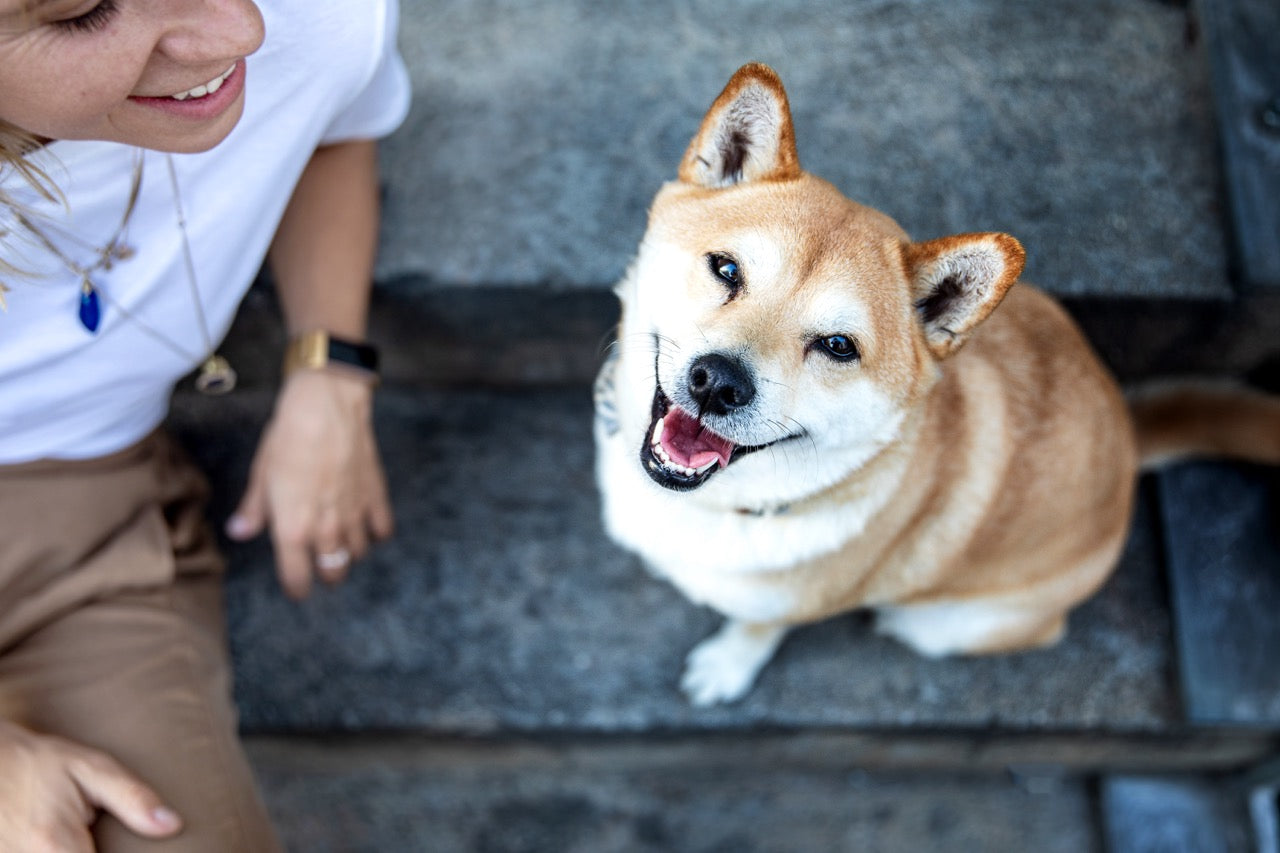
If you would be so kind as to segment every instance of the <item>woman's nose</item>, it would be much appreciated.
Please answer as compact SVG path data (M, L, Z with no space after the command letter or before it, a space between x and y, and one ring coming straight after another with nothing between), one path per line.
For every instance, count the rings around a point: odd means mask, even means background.
M156 49L173 61L186 64L232 60L251 54L261 46L264 35L264 25L261 13L251 0L158 0L156 15L168 21Z

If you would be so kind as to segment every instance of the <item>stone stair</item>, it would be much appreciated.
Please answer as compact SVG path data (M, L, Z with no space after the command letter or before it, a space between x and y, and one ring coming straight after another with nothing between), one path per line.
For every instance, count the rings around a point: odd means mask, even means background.
M1215 90L1199 12L1178 3L1087 0L1066 10L1019 2L647 2L403 0L402 44L417 94L408 123L383 146L386 221L371 326L387 363L375 413L399 528L346 583L295 605L278 591L266 542L229 547L229 622L243 730L269 804L292 851L825 851L846 850L1247 851L1256 843L1247 797L1279 779L1280 685L1269 662L1280 583L1273 472L1213 464L1187 465L1144 479L1128 547L1113 579L1071 618L1069 637L1054 649L980 660L927 661L874 634L857 614L796 631L742 703L693 709L676 689L683 654L717 624L602 536L592 471L590 382L617 315L610 291L640 236L650 195L670 176L703 111L737 65L754 58L774 64L789 87L804 165L923 237L970 230L1010 230L1029 247L1028 277L1060 296L1125 381L1182 373L1248 374L1275 383L1280 345L1277 292L1241 281L1215 139ZM265 284L251 291L227 346L244 386L228 399L178 393L171 422L212 476L219 524L241 491L256 438L270 411L281 342L274 302Z

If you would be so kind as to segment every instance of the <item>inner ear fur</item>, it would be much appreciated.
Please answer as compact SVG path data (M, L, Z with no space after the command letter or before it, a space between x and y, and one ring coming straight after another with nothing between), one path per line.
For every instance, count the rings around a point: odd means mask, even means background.
M720 188L747 181L788 180L801 175L788 99L778 75L767 65L755 63L743 66L736 72L709 110L681 162L679 177L684 182L709 188Z
M979 233L951 236L919 243L906 244L903 248L903 259L918 317L923 327L927 345L936 358L945 358L958 350L975 327L991 313L1020 275L1025 261L1025 250L1015 238L1003 233Z

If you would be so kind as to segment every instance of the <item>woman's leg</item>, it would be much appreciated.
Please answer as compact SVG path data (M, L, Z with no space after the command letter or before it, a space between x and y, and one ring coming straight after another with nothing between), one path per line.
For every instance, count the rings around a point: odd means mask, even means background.
M38 732L55 734L109 753L150 785L183 817L185 830L168 841L143 841L107 815L99 819L94 830L102 853L133 851L273 851L279 849L238 741L223 623L220 562L203 515L204 484L165 437L153 437L142 447L106 463L41 464L0 471L0 507L7 515L10 544L0 547L0 715Z

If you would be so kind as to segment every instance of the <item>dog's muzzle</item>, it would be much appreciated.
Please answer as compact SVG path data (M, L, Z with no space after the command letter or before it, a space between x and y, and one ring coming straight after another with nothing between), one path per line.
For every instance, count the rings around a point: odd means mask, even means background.
M756 394L755 386L747 370L739 361L718 353L699 356L688 367L684 392L697 408L696 415L676 404L657 383L652 410L652 422L640 451L641 464L652 479L666 488L683 491L696 488L742 453L756 448L744 448L708 427L703 420L706 415L727 416L750 405Z

